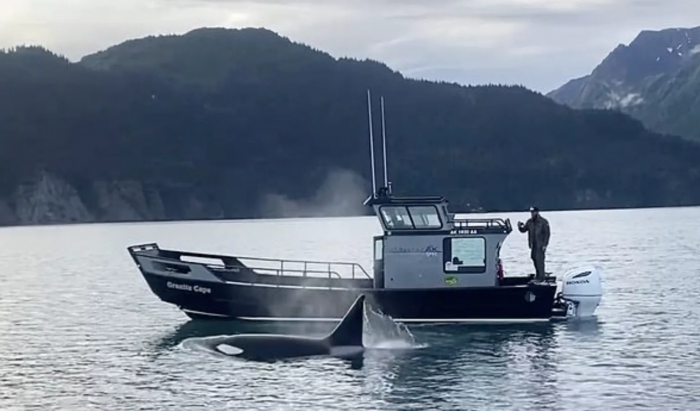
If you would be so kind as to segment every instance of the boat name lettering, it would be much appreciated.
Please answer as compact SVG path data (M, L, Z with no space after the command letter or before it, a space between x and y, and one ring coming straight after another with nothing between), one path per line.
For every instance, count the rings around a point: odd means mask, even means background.
M589 280L577 280L573 281L568 281L567 280L566 285L585 284L589 284L590 283Z
M193 286L186 284L182 284L174 283L167 281L167 287L173 289L177 289L177 290L193 292L205 294L211 294L211 289L206 287L202 287L197 285Z
M424 252L428 257L433 257L437 256L440 252L440 250L436 247L431 245L425 248Z
M438 255L442 251L435 246L431 245L424 248L412 247L394 247L387 250L389 253L396 254L423 254L429 257L433 257Z

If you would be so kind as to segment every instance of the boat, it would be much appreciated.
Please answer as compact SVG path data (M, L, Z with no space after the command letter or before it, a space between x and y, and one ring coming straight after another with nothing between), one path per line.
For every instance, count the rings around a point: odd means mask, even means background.
M382 229L382 234L373 238L374 248L372 275L361 265L355 262L291 260L202 253L161 248L157 243L138 244L126 248L153 293L164 302L174 305L192 319L227 319L245 321L321 321L338 322L356 298L364 293L367 302L395 320L405 323L502 323L544 322L594 316L602 297L602 267L585 266L568 270L562 275L561 289L556 277L548 273L544 280L534 281L534 274L506 276L500 254L504 242L513 229L510 220L499 218L458 218L450 212L448 200L442 196L395 196L387 175L383 96L381 100L384 177L384 185L377 189L372 126L371 95L368 89L369 132L372 169L372 193L363 204L372 209Z

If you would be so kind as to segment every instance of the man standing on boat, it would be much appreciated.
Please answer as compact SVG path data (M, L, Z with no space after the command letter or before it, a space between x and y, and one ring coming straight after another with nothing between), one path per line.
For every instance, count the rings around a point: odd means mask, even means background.
M536 272L535 280L540 281L544 280L546 276L545 271L545 253L550 237L550 228L548 220L541 216L537 207L530 207L531 218L527 220L524 224L520 221L518 223L518 228L521 233L528 232L528 244L531 251L531 258L534 264Z

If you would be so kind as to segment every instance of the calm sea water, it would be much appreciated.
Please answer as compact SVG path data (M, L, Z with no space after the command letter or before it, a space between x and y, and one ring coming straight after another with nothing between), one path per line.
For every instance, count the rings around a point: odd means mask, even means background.
M372 252L371 236L381 230L373 218L90 225L0 229L0 410L89 410L351 410L691 410L700 409L700 303L700 208L545 213L553 227L548 269L558 273L578 263L594 262L605 268L604 298L596 321L532 326L430 326L410 327L417 342L428 347L411 350L371 350L360 365L328 357L270 364L249 363L213 356L180 343L188 337L239 332L233 325L200 325L153 296L125 251L129 244L156 241L163 247L251 255L360 261L369 271ZM503 247L506 273L532 272L524 235L513 233ZM526 214L504 215L523 220Z

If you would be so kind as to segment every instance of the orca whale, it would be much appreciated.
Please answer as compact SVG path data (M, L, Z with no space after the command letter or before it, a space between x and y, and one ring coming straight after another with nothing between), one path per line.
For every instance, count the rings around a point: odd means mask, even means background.
M356 357L363 353L365 348L363 344L364 303L365 295L360 295L355 301L335 328L326 337L318 338L290 335L268 334L240 334L221 338L213 341L213 349L219 353L229 356L258 361L273 360L288 358L316 356L331 356L345 358L351 358Z

